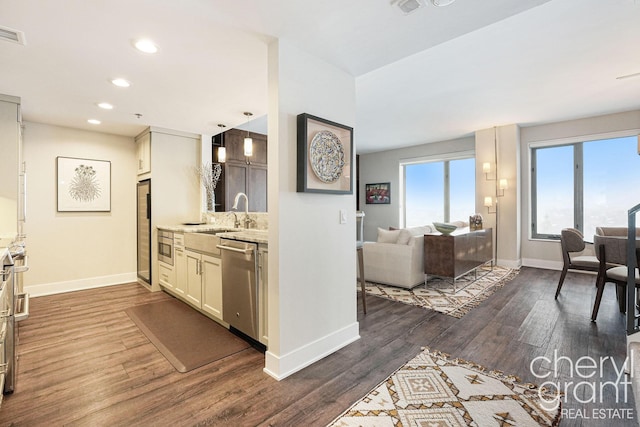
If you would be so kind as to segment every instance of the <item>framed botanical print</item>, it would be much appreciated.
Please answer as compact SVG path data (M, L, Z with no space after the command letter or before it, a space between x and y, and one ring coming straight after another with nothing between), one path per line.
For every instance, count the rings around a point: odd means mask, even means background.
M111 161L84 159L65 157L57 157L57 212L110 212L110 207Z

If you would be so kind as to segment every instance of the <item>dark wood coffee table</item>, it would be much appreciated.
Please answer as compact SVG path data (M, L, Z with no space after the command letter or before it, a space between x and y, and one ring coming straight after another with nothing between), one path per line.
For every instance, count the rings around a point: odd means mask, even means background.
M437 234L424 234L425 282L426 286L429 276L448 279L453 282L454 294L458 290L456 286L459 278L471 272L475 272L474 282L478 277L477 272L478 268L487 264L493 265L492 229L488 228L481 230L470 231L467 227L455 231L449 235Z

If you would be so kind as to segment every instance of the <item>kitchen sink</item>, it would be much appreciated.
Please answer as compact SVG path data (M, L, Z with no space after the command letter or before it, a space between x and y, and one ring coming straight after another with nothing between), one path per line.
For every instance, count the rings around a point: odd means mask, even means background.
M221 251L217 247L220 243L220 238L216 234L225 232L225 230L210 230L212 231L192 232L184 233L184 240L185 248L187 249L219 256Z

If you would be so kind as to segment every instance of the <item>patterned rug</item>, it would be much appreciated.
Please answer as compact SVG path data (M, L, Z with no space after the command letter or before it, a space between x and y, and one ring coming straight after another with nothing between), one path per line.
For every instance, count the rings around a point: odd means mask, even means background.
M331 423L329 427L374 427L427 426L431 427L480 426L555 426L559 424L561 414L560 399L533 384L522 384L518 378L495 371L488 372L479 365L459 359L453 359L443 353L426 348Z
M411 305L415 305L433 310L458 318L463 316L511 280L518 274L520 270L494 266L492 271L490 267L484 267L478 270L478 279L473 282L474 272L464 276L456 281L457 290L454 294L452 281L429 277L426 285L419 285L410 290L366 281L366 293Z

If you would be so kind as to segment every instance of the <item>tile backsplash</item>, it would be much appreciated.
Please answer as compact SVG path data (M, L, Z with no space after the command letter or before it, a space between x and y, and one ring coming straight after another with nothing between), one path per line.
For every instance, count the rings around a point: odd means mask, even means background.
M242 228L244 228L245 212L206 212L202 214L202 221L211 224L218 226L233 228L236 218L240 223ZM264 212L249 212L249 217L251 220L250 228L260 230L268 230L268 213Z

